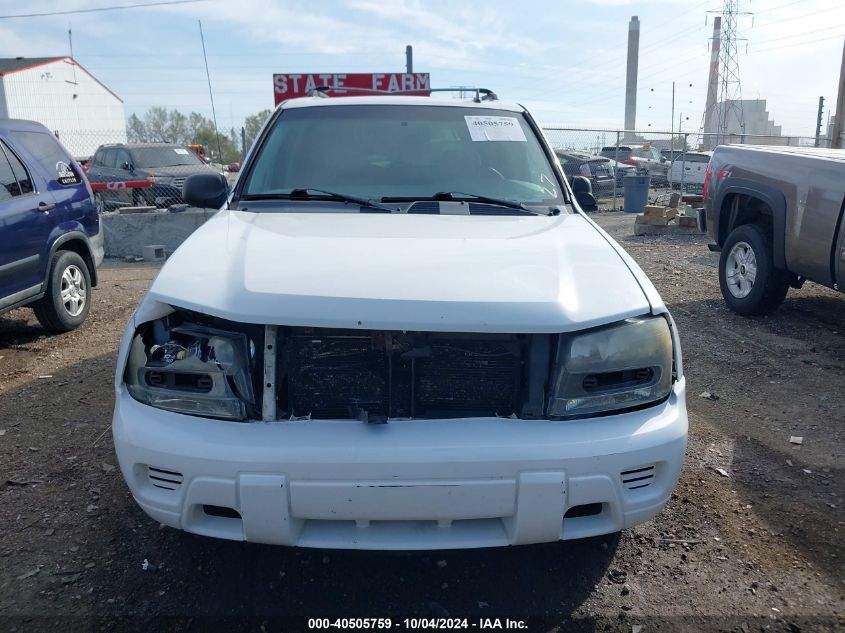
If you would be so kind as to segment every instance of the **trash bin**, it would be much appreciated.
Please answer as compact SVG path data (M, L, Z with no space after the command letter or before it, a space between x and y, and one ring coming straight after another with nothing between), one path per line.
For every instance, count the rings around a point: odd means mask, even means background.
M648 202L648 195L650 184L650 176L623 176L623 204L625 212L634 213L643 213Z

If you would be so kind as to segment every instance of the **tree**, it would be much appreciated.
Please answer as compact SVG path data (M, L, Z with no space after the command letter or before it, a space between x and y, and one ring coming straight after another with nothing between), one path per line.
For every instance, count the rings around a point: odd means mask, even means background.
M175 109L171 110L158 106L149 108L142 117L132 114L127 121L127 138L130 143L159 142L173 143L181 145L200 144L204 146L212 162L226 164L242 160L241 141L239 131L232 127L228 132L216 130L213 121L196 112L192 112L186 115ZM244 129L248 147L252 142L272 110L264 110L245 119Z
M248 151L258 134L261 128L265 122L272 113L271 109L265 109L254 115L249 116L244 120L245 151Z
M129 143L135 143L146 142L148 137L145 124L142 120L133 113L129 118L127 122L127 138Z

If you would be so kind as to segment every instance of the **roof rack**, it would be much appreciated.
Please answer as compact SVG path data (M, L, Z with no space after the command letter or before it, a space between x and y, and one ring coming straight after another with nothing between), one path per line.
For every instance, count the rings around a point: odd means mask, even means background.
M407 90L391 91L365 88L347 87L337 88L330 86L319 86L309 91L308 96L315 97L329 97L329 92L333 91L354 92L367 94L399 96L404 95L420 95L421 93L446 92L459 92L463 93L474 92L475 94L473 101L477 103L484 101L493 101L498 100L497 95L491 90L484 88L473 88L469 87L453 88L436 88L425 90Z

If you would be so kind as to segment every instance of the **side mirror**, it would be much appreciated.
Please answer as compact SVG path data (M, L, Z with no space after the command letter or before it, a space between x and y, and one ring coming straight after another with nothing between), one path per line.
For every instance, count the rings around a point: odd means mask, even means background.
M586 192L575 193L575 198L578 205L584 212L597 211L598 209L598 205L595 197L592 193Z
M134 171L134 166L129 162L125 162L120 166L123 170L131 172Z
M220 209L225 203L229 192L227 180L221 174L213 173L211 174L197 174L189 176L184 182L182 194L183 199L188 205L196 207Z
M583 176L574 176L570 178L570 182L573 192L576 196L580 193L592 193L592 185L590 180Z
M575 176L570 179L570 182L575 199L581 209L586 212L591 211L597 211L598 207L597 202L592 192L592 185L590 180L583 176Z

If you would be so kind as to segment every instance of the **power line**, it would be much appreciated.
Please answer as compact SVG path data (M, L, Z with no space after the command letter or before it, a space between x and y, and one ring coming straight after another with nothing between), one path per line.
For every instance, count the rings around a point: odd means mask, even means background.
M76 14L98 12L159 6L165 6L204 2L210 0L162 0L157 2L127 5L121 5L81 9L25 14L20 14L0 15L0 19L11 19L20 18L43 17Z
M814 45L821 42L837 39L841 39L845 34L842 34L824 38L820 38L809 41L789 44L761 49L751 50L746 54L754 54L787 48L810 45Z
M791 39L820 32L833 30L834 29L840 29L845 28L845 23L836 25L795 34L759 41L757 44L765 44L770 42L779 41L787 39Z

